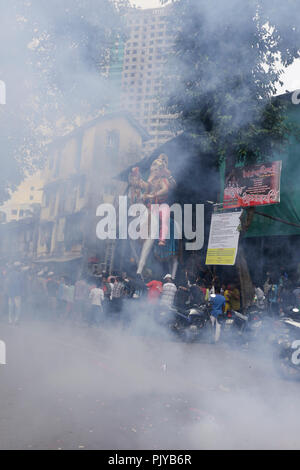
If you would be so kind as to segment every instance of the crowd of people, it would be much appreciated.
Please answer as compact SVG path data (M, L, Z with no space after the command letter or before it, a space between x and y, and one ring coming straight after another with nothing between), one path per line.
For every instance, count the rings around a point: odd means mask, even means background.
M201 275L197 277L186 273L180 281L173 281L171 274L166 274L162 279L149 275L147 279L142 279L126 273L114 273L110 276L105 272L91 274L79 277L75 282L66 276L60 276L46 268L39 270L33 267L22 265L19 261L7 265L1 270L0 312L2 318L6 318L9 323L16 324L23 318L29 317L39 319L59 319L76 323L91 325L99 325L104 318L115 318L125 310L129 311L131 307L129 303L139 298L150 311L160 306L177 308L183 310L189 306L202 304L207 301L211 301L212 307L212 323L222 313L241 309L241 296L239 286L236 280L223 284L216 275L209 279ZM273 315L280 315L288 305L300 306L300 286L293 282L282 268L277 280L268 272L263 286L256 286L254 300L259 308L267 310ZM128 308L123 309L125 303Z
M123 311L124 304L136 299L140 299L151 309L156 308L158 304L167 307L177 306L183 308L188 304L195 304L200 303L208 299L209 289L195 279L177 284L172 278L171 274L166 274L162 279L149 277L142 280L141 277L131 276L124 272L110 275L104 272L84 275L73 281L69 276L61 276L47 268L40 270L35 267L26 266L19 262L14 262L1 269L0 314L3 319L7 319L9 323L14 324L27 317L38 319L58 319L91 325L99 324L104 316L112 318Z

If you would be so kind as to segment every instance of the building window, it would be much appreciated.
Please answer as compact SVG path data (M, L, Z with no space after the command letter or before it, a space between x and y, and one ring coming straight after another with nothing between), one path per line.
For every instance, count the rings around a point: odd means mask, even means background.
M52 216L55 214L56 198L56 193L54 193L51 198L50 213L51 217Z
M53 157L50 157L49 161L48 162L48 166L49 170L52 170L53 169L54 161Z
M46 223L47 224L43 225L42 226L40 229L40 245L42 246L46 246L47 253L48 251L49 253L51 248L52 230L52 224Z
M61 155L59 151L56 155L55 164L54 177L58 177L59 175L60 167L60 163Z
M83 136L81 133L79 137L77 140L77 149L75 159L75 168L78 172L80 169L81 162L82 144L83 140Z
M79 197L82 198L84 197L86 188L86 177L87 176L83 175L80 177L79 192Z
M110 158L117 158L119 150L120 136L119 131L115 130L111 130L113 131L108 131L106 137L106 155Z
M49 190L45 190L44 195L44 207L48 207L49 206L50 198L50 194Z

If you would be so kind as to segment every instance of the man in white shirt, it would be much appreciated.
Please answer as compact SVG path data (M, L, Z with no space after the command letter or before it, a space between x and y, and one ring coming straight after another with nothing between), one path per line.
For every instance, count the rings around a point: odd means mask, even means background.
M104 292L102 288L101 287L101 281L97 279L97 283L96 286L92 287L89 294L89 298L91 302L91 305L89 313L88 320L89 325L96 324L98 324L100 320L100 317L103 311L102 305L104 298Z
M164 282L161 297L161 302L160 300L161 305L163 305L169 307L169 308L173 306L174 300L177 290L176 286L174 283L170 274L168 274L163 278Z

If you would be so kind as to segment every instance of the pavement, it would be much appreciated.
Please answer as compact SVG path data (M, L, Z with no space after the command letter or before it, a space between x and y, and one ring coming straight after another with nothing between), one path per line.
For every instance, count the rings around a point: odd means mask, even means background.
M107 328L90 328L58 322L41 322L28 320L16 325L8 325L6 321L0 321L0 339L6 343L6 365L0 365L0 449L113 449L117 450L162 449L296 449L300 447L298 398L300 383L284 381L276 375L269 351L265 348L250 347L246 349L231 346L225 343L211 344L205 342L186 344L167 337L141 334L123 329L117 325Z

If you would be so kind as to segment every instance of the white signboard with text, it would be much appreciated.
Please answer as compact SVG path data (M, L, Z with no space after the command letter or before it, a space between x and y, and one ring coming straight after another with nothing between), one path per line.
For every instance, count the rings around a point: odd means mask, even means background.
M239 236L240 233L238 229L240 222L242 211L238 211L236 212L213 213L211 222L209 240L206 259L206 265L234 265L235 263L238 248Z

